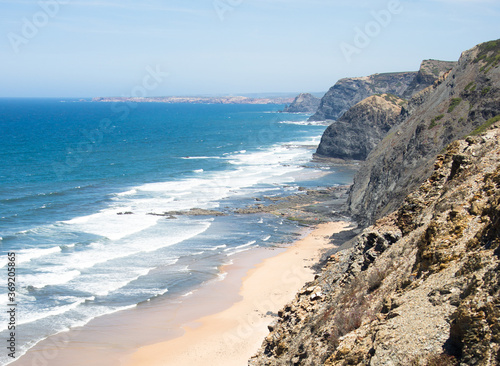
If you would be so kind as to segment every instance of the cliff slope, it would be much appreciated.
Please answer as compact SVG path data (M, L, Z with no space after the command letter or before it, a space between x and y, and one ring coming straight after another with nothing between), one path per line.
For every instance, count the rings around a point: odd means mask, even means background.
M463 53L457 65L433 85L416 94L402 112L402 122L396 125L374 150L369 155L363 166L355 176L348 203L349 209L355 218L363 224L369 224L393 211L400 205L407 194L418 187L431 173L434 161L439 152L451 142L466 135L492 118L500 114L500 41L491 41L477 46Z
M433 83L454 67L458 63L454 61L426 60L423 60L417 74L410 84L405 92L404 91L403 97L407 99L411 98L413 95L429 86L433 85Z
M309 121L336 120L351 107L366 98L375 94L393 94L397 96L402 96L416 75L416 72L403 72L401 73L394 73L376 74L365 77L347 78L341 79L325 94L321 100L320 105L316 113L310 117Z
M370 96L351 108L327 128L323 135L320 143L316 152L317 155L349 160L364 160L372 149L378 144L398 120L402 107L405 103L404 100L395 96L386 94Z
M316 97L309 93L300 93L294 100L290 105L283 110L283 112L294 113L315 113L320 103L320 99Z
M435 162L432 175L413 193L407 196L399 210L378 221L354 239L354 245L331 256L328 264L312 283L307 284L294 300L278 313L277 321L269 326L271 331L256 356L249 361L249 365L402 365L500 365L500 128L494 128L482 135L453 142Z
M362 100L374 94L392 94L407 99L417 92L431 85L440 77L454 66L456 62L441 61L435 60L424 60L418 72L407 72L397 73L375 74L367 77L355 78L345 78L338 81L324 96L316 113L310 117L310 121L331 120L336 120L351 107Z

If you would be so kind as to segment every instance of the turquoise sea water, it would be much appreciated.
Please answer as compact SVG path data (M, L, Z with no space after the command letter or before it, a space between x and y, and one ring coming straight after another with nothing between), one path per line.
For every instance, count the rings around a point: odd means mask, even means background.
M310 163L312 152L310 146L318 143L325 126L307 124L305 115L275 113L284 106L240 105L220 105L96 103L70 100L24 99L0 99L0 252L0 268L7 273L7 252L16 252L16 327L18 356L44 337L87 322L98 316L130 307L158 296L172 296L185 293L204 282L217 278L219 266L230 261L232 254L258 246L268 246L289 241L298 228L294 223L267 215L239 215L166 218L155 214L173 210L186 210L194 207L227 211L255 203L255 198L296 193L299 186L347 184L352 180L352 173L325 169ZM7 336L7 311L0 311L0 338ZM8 310L7 285L0 288L0 306ZM9 360L3 351L0 355L0 364L7 364ZM321 175L321 179L307 180L306 176Z

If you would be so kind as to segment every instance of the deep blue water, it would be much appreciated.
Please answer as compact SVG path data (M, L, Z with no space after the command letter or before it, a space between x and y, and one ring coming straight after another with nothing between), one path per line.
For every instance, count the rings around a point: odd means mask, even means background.
M76 325L84 324L94 317L129 307L157 296L171 296L182 293L218 276L218 267L230 260L232 254L258 246L265 246L288 241L297 228L295 224L270 216L248 215L231 215L220 217L182 217L172 220L152 214L195 207L228 211L254 203L255 197L296 193L299 185L346 184L353 178L351 172L332 172L318 180L306 179L322 171L309 162L313 151L307 146L317 144L325 126L306 124L307 115L275 113L284 106L262 105L219 105L98 103L39 99L0 99L0 251L0 265L6 270L7 252L15 252L17 259L18 345L23 351L44 337ZM0 338L6 335L7 317L1 310ZM6 286L0 288L0 306L7 307ZM7 364L6 358L0 353L0 364Z

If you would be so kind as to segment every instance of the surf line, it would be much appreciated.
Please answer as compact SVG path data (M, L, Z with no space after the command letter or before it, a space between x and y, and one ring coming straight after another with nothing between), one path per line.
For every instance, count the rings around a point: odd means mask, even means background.
M8 302L7 306L8 320L7 329L10 331L7 336L8 337L7 342L8 357L15 358L16 350L16 335L15 331L16 327L16 314L17 310L16 295L16 255L13 251L6 254L8 258L7 271L7 276Z

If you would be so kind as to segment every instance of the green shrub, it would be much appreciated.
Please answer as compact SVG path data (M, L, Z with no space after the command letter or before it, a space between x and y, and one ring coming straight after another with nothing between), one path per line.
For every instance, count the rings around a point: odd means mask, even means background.
M500 120L500 114L488 120L483 124L470 133L470 135L474 136L482 133L489 129L489 127Z
M482 97L483 96L487 94L490 90L491 88L489 87L484 88L481 92Z
M447 112L449 113L453 112L454 109L461 103L462 99L460 98L453 98L451 101L450 105Z
M441 120L444 116L444 114L441 114L437 116L432 119L430 124L428 128L431 129L435 127L436 125L437 127L437 121Z
M473 85L475 90L475 84L474 82L470 82L464 89L466 91L468 91Z
M477 63L481 61L485 62L485 66L481 67L481 71L485 71L487 72L492 68L498 66L500 63L500 40L496 40L488 42L479 45L479 52L477 56L473 62Z

